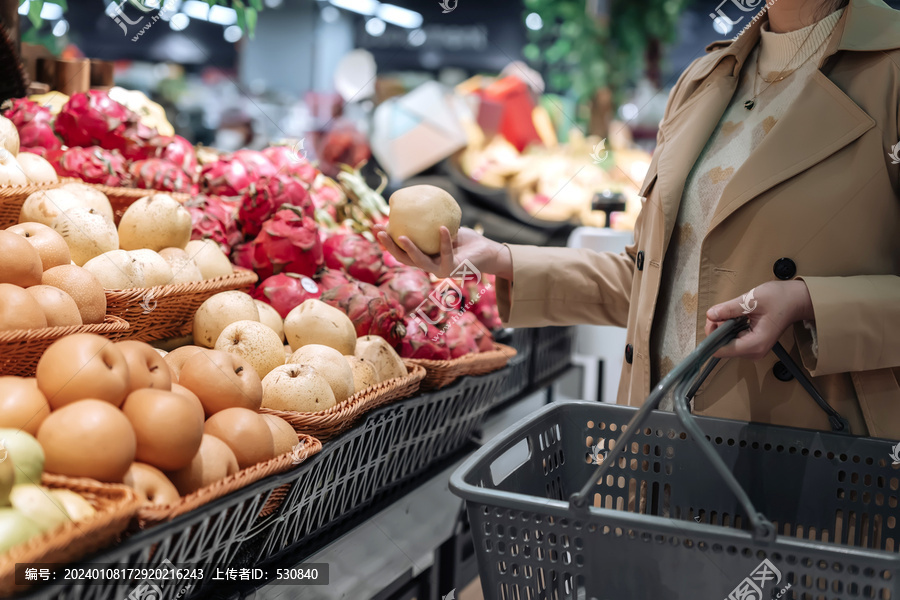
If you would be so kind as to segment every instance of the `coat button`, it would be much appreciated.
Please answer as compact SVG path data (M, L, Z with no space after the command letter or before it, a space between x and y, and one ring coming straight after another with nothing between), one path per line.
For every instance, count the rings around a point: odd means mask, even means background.
M790 381L795 378L790 372L786 366L781 361L777 361L773 367L773 373L776 378L781 381L786 382Z
M626 345L625 350L625 359L628 364L632 364L633 360L633 347L630 343Z
M773 271L776 277L781 280L791 280L796 274L797 270L795 262L789 258L781 258L776 260L773 266Z
M640 250L637 254L636 259L636 266L639 272L643 270L644 262L644 252Z

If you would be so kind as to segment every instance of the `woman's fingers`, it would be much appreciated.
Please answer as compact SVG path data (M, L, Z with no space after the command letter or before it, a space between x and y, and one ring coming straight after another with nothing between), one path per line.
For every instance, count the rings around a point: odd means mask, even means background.
M416 266L412 260L404 250L398 246L386 232L382 231L378 231L376 235L378 240L380 241L384 248L400 262L409 266Z
M400 236L398 241L400 246L417 266L422 269L429 272L436 272L439 266L435 261L425 254L406 236Z
M441 247L440 252L440 264L445 269L449 269L451 272L455 269L453 251L453 242L452 237L449 231L446 227L442 226L440 228Z

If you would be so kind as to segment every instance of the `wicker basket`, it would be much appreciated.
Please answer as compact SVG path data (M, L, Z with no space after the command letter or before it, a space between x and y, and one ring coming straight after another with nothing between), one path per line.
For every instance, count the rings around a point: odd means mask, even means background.
M456 359L442 360L409 359L409 361L425 368L427 373L421 384L421 390L440 389L450 384L458 378L462 376L480 375L492 372L505 367L509 360L516 355L517 351L512 347L501 344L495 343L492 351L470 354Z
M69 563L80 559L115 542L120 534L125 531L139 505L139 498L132 489L120 484L105 484L90 479L70 478L55 475L43 474L42 484L52 489L67 489L79 493L98 511L94 515L83 520L68 522L0 555L0 596L7 597L27 587L23 585L15 585L15 563Z
M345 401L329 409L319 412L282 411L263 408L260 412L280 417L290 423L298 433L312 435L321 440L326 441L349 429L366 413L397 399L409 397L417 392L422 381L427 376L424 368L410 361L405 361L409 372L407 376L387 380L357 393Z
M65 183L78 180L66 179L57 182L42 184L34 184L23 186L0 186L0 229L6 229L6 228L19 223L19 218L22 206L27 197L33 193L40 191L59 187Z
M247 468L181 498L179 502L162 506L143 506L137 512L137 524L142 530L170 520L178 516L198 508L227 494L247 486L266 477L288 471L322 450L322 443L314 437L300 434L300 450L290 452ZM262 510L263 516L276 511L285 494L275 490Z
M194 314L201 304L210 297L220 292L233 290L248 291L257 280L257 276L254 272L236 267L235 272L230 275L204 281L143 288L135 288L120 290L106 290L107 304L107 313L125 319L131 326L129 330L122 338L143 341L151 341L192 334L193 319Z
M45 350L55 341L65 336L77 333L95 333L116 341L126 335L130 325L120 317L106 315L104 323L75 326L48 327L39 329L19 330L0 332L0 376L13 375L27 377L33 376L39 361Z

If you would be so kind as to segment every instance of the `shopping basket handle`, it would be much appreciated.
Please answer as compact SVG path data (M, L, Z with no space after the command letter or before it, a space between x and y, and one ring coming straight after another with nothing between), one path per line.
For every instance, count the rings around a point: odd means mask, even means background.
M570 496L570 509L577 513L588 510L586 500L596 482L601 480L611 465L616 464L652 410L657 409L662 399L671 388L677 386L675 394L675 410L677 417L739 501L750 520L755 541L774 541L775 527L762 514L757 512L749 497L709 442L690 413L688 392L695 387L695 381L701 373L701 366L709 360L717 350L726 345L749 326L746 318L729 320L719 327L702 342L657 385L620 436L611 450L582 489ZM706 369L702 375L707 375L710 369Z

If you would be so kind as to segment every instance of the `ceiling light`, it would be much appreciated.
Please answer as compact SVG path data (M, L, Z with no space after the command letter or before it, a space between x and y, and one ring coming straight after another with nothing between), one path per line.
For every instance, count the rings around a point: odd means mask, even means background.
M336 7L360 14L367 15L374 15L378 9L380 3L376 0L328 0Z
M382 35L386 29L386 23L377 17L367 20L365 27L367 33L374 37L378 37Z
M182 5L181 12L192 18L200 20L208 20L210 11L209 5L205 2L197 0L188 0Z
M230 43L235 43L241 39L243 35L243 32L239 26L235 25L231 25L224 30L223 34L226 41Z
M543 26L543 22L541 16L537 13L531 12L533 13L528 14L525 20L526 27L531 30L535 31L540 30Z
M381 4L377 10L377 16L381 19L387 22L404 28L413 29L420 27L423 22L423 18L421 14L415 11L390 4Z
M184 13L176 13L170 20L170 28L175 31L182 31L188 26L190 22L190 18Z
M713 27L715 31L722 35L726 35L733 30L733 23L728 19L718 16L713 21Z
M337 21L340 17L340 11L332 6L324 6L321 11L320 15L323 21L327 23L333 23Z
M41 19L46 20L54 20L62 18L63 14L62 8L60 5L48 3L44 3L40 15Z
M69 23L64 19L60 19L54 26L52 30L53 35L57 37L61 37L67 33L69 29Z
M237 21L237 12L232 8L219 5L215 5L209 8L208 19L210 22L226 26L235 24Z

